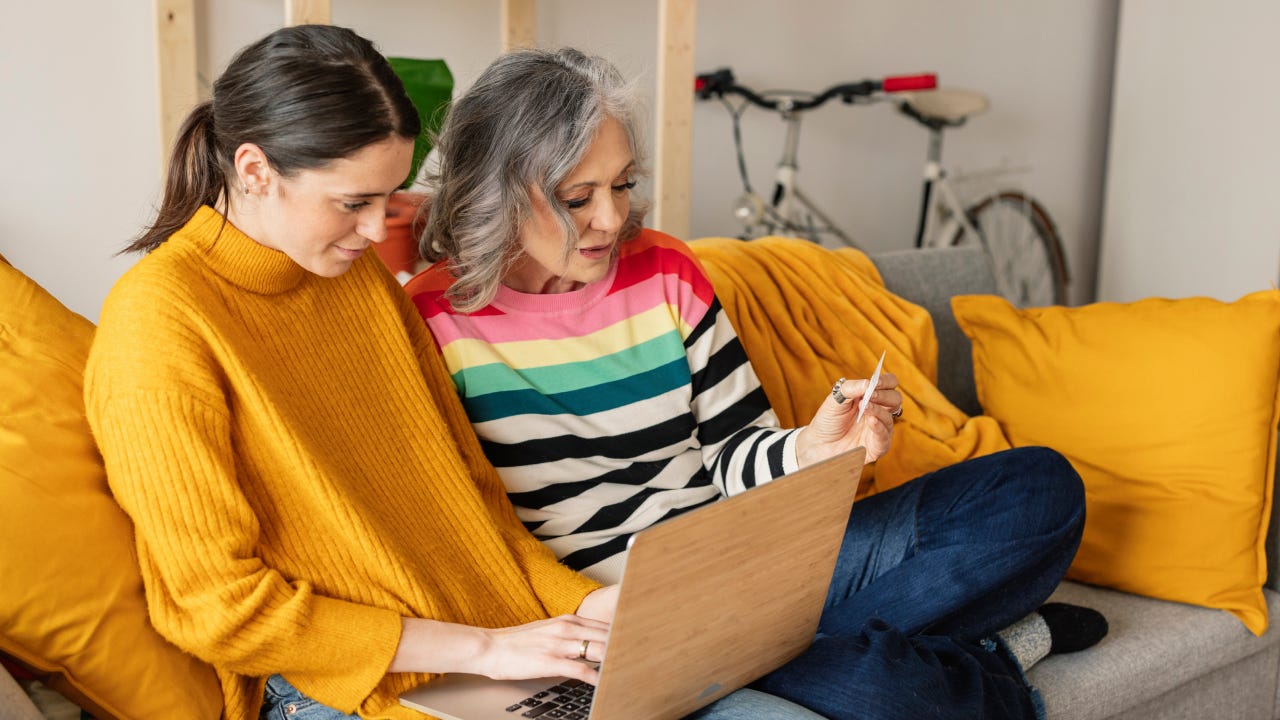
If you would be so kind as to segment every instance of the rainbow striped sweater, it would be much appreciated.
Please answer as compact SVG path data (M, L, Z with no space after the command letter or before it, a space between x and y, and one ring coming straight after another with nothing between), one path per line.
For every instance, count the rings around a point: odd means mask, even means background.
M646 229L626 245L607 276L576 291L559 294L528 294L501 287L493 303L472 314L457 314L443 295L453 280L442 262L419 275L406 288L433 332L465 408L523 523L568 565L605 583L618 581L631 534L668 518L795 470L795 430L781 430L738 339L698 261L683 241Z

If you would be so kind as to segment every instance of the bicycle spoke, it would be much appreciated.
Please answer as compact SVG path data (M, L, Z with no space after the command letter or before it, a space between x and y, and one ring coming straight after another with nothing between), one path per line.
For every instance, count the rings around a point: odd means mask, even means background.
M1058 264L1057 237L1037 204L1021 193L1006 192L984 199L968 211L970 221L981 236L979 240L991 256L999 293L1020 307L1044 306L1060 302L1063 289L1061 285L1065 272Z

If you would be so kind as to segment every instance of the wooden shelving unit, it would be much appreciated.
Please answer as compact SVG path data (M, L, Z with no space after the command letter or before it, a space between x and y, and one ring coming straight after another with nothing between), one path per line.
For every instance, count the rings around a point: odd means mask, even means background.
M691 164L695 0L657 0L658 10L656 119L654 158L654 227L679 237L689 236ZM166 157L185 115L200 99L196 62L197 27L193 0L154 0L157 35L158 83L162 157ZM536 0L502 0L500 30L503 49L534 45L536 38ZM331 0L283 0L284 24L331 23Z
M165 161L184 118L201 99L199 87L196 53L196 28L194 0L155 0L155 15L157 39L157 76L159 100L159 118L161 149L161 173L165 171Z

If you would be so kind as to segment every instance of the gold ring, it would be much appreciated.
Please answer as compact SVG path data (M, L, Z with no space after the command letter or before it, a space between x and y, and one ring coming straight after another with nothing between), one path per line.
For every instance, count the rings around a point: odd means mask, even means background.
M586 659L588 648L590 641L588 640L583 640L580 649L578 656L580 660Z

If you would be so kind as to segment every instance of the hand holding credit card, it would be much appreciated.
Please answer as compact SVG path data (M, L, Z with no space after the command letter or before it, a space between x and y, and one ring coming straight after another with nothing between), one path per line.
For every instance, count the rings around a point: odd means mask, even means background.
M882 355L880 357L876 367L869 381L865 392L859 403L858 412L854 422L855 425L861 420L872 395L878 384L884 362L886 351L882 351Z

